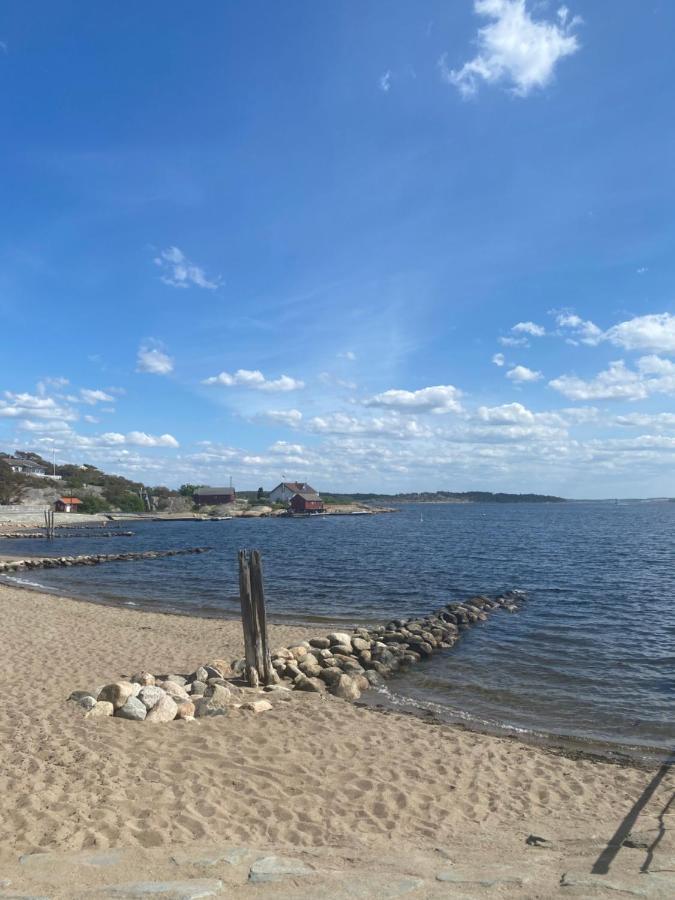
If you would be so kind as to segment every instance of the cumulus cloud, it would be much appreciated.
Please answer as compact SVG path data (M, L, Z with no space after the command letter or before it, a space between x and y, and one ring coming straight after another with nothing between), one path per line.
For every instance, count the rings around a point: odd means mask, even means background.
M392 73L391 70L387 70L386 72L381 75L378 82L380 90L386 93L390 92L391 86Z
M675 363L653 355L639 358L636 370L628 368L622 359L610 363L608 369L588 380L572 375L563 375L549 382L551 387L570 399L583 401L594 399L622 399L630 401L642 400L655 393L675 394Z
M147 345L143 345L138 349L136 371L146 373L161 375L168 375L173 371L174 365L174 360L162 350L156 347L152 347Z
M459 412L463 409L460 402L461 391L451 385L437 385L414 391L391 389L365 400L362 405L369 407L381 407L404 411L439 414L443 414L451 412Z
M552 80L556 66L560 60L577 52L580 46L574 30L581 20L577 17L570 18L569 11L561 5L554 20L535 20L527 7L526 0L473 0L476 14L489 20L488 24L478 29L476 40L478 51L475 57L458 69L449 69L446 54L438 61L441 78L458 89L463 97L470 97L476 94L481 82L489 84L506 84L515 95L525 98L533 89L545 87Z
M488 407L482 406L477 409L477 417L480 421L492 424L532 424L535 420L534 414L522 404L516 402L495 407Z
M530 321L520 322L513 326L511 330L516 333L526 334L535 337L540 337L546 334L545 328Z
M401 439L429 437L434 433L430 429L413 418L403 417L397 415L361 418L338 412L328 415L312 418L308 423L308 431L317 434L336 434L391 437Z
M172 246L162 251L154 258L154 262L161 270L160 278L165 284L178 288L196 287L213 290L219 287L219 281L207 277L203 269L191 262L177 246Z
M13 419L34 419L72 421L77 418L77 412L70 407L56 402L54 398L42 395L35 395L25 392L17 393L7 391L3 392L4 399L0 399L0 418Z
M503 353L497 353L492 356L492 362L497 366L502 368L505 364L505 358Z
M506 377L515 383L520 383L535 382L541 379L543 376L541 372L532 370L522 365L517 365L509 370L506 374Z
M675 316L667 313L640 316L615 325L606 332L605 338L615 345L630 350L645 351L670 354L675 353Z
M221 385L227 387L243 387L256 390L272 392L286 392L298 390L304 388L304 382L283 374L278 378L270 380L266 378L260 370L253 370L239 369L233 374L222 372L217 375L204 379L203 383L207 385Z

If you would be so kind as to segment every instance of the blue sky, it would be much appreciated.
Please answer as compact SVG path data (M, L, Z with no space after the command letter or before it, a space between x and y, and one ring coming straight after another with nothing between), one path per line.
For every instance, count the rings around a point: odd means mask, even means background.
M475 489L549 492L571 497L675 496L674 136L673 110L675 6L659 2L570 0L569 6L519 0L284 2L99 4L34 0L5 6L0 16L0 192L0 447L37 450L63 461L86 461L150 483L235 483L239 488L272 487L281 477L307 479L323 490Z

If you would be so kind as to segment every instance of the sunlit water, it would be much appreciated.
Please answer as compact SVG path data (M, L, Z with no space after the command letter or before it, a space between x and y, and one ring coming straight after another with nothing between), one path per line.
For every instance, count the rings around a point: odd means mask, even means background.
M33 571L26 578L50 589L103 602L208 616L238 615L236 551L243 546L262 550L270 620L352 624L430 612L448 601L511 588L526 589L530 600L518 614L496 613L485 623L465 632L456 647L389 681L386 701L424 710L474 726L572 738L591 746L669 749L674 746L673 705L675 698L675 503L628 502L502 505L410 505L391 515L287 520L234 520L218 522L133 523L134 538L59 537L53 543L17 540L3 543L3 553L60 555L209 545L215 549L209 554L88 567Z

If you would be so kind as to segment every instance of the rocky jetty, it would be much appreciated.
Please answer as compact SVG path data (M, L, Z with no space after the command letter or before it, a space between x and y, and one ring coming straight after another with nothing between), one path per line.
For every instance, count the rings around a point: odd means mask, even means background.
M17 571L44 568L54 568L81 565L96 565L108 562L140 560L147 560L182 555L198 554L210 551L211 547L196 547L180 549L121 553L115 554L95 554L72 556L50 557L38 557L0 562L0 575Z
M358 700L362 692L383 683L385 679L439 651L453 648L463 630L486 620L494 610L516 612L526 598L522 591L510 591L493 598L477 596L461 603L450 603L424 618L394 619L385 625L335 632L272 651L274 682L261 691L243 686L246 660L212 660L188 674L154 674L143 671L93 691L74 691L69 698L80 706L88 718L116 717L134 721L161 722L225 715L234 708L259 714L273 708L272 700L289 699L291 690L333 695L348 701Z
M81 532L60 535L58 536L67 538L80 537L92 538L90 537L130 537L136 534L132 531L103 531L91 528ZM44 531L37 531L28 533L20 531L14 532L4 532L0 533L0 537L10 539L14 538L27 539L51 539Z

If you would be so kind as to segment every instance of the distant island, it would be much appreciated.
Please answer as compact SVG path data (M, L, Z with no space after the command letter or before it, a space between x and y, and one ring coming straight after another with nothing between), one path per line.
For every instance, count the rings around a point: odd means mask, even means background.
M567 502L565 498L549 495L544 495L532 493L516 494L497 492L471 491L461 492L438 491L434 492L418 492L391 494L369 493L339 494L322 494L326 503L334 502L339 503L366 503L375 502L398 503L550 503Z

